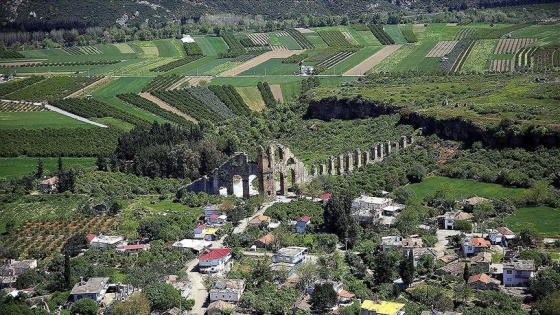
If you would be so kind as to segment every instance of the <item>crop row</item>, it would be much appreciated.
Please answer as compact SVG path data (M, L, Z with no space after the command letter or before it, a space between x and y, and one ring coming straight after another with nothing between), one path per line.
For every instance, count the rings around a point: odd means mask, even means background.
M265 46L269 45L268 38L269 40L269 35L266 33L253 33L247 35L250 40L257 46Z
M515 54L519 50L527 46L536 41L536 39L530 38L522 38L518 39L500 39L493 54Z
M492 60L491 65L491 70L495 72L508 72L513 70L512 64L512 60L510 59L506 60Z
M460 71L468 56L474 47L475 41L471 41L469 45L467 47L458 57L451 70L453 72L458 72Z
M329 47L350 47L348 48L354 47L344 36L340 31L319 31L318 33L319 35L325 42Z
M531 66L532 62L532 56L537 49L536 47L524 47L526 48L522 48L519 52L515 54L515 67L516 71L524 71L528 70Z
M298 31L294 29L287 29L286 32L296 41L298 45L304 49L311 49L315 48L313 44L302 34Z
M198 43L194 42L190 43L184 43L183 46L187 56L193 56L198 55L202 56L203 54L203 52Z
M124 131L120 129L108 127L110 128L68 128L22 129L12 129L0 131L0 156L7 157L14 157L23 155L41 157L56 157L60 155L70 157L95 156L100 153L109 156L115 149L117 144L117 140Z
M7 48L4 46L0 46L0 58L5 59L24 58L24 56L18 52L12 50Z
M35 105L23 103L4 102L0 102L0 112L21 112L42 111L46 111L48 110L44 107L39 105Z
M479 30L475 28L461 28L457 34L456 35L454 39L455 40L467 39L471 39L474 35L474 34L478 32Z
M117 95L118 98L127 103L134 106L151 113L157 116L161 117L170 122L175 123L181 125L191 125L192 123L184 118L174 113L164 109L160 107L156 104L136 94L128 93L130 94L121 94Z
M321 67L328 68L332 66L350 56L355 52L349 51L341 51L336 54L330 58L323 61L317 64L317 66Z
M144 87L143 86L142 92L150 92L156 90L160 90L169 88L171 86L183 78L182 76L177 75L173 74L175 75L159 75L152 79L149 84Z
M239 42L246 48L250 48L263 46L264 45L258 44L251 39L246 35L241 36L243 37L238 37Z
M459 41L440 41L434 46L426 56L427 57L443 57L450 53L455 46L458 42Z
M97 48L98 47L90 46L79 47L77 46L73 46L71 47L66 47L62 48L63 50L71 55L95 54L102 54L102 51Z
M418 42L418 39L416 35L413 31L413 25L409 24L405 24L407 25L403 25L399 26L399 29L409 44L410 43L414 43Z
M89 60L85 61L81 61L59 62L46 62L42 63L32 62L27 63L9 64L0 64L0 68L28 67L50 67L69 66L92 65L100 65L115 64L121 62L120 60Z
M220 116L215 113L207 106L203 103L196 99L189 93L185 90L181 90L165 91L162 90L158 91L154 91L152 94L184 113L200 121L205 120L213 122L217 122L221 120Z
M446 57L442 58L442 62L440 64L438 69L443 71L450 72L451 72L454 67L454 65L459 57L467 47L471 44L471 40L464 39L457 42L457 43L453 48L447 55Z
M267 107L274 107L277 103L276 99L275 99L273 94L268 83L269 82L258 82L257 87Z
M234 58L242 55L246 53L247 51L235 36L231 33L224 33L224 34L220 36L222 37L228 46L229 48L227 52L225 53L219 53L219 58Z
M31 77L19 80L13 80L9 82L1 84L0 87L0 96L4 96L5 95L16 91L41 81L45 79L45 77L43 76L31 76Z
M268 51L266 50L261 50L263 49L259 50L255 50L247 51L247 53L234 58L234 59L230 61L237 62L244 62L254 58L259 55L260 55Z
M395 44L395 41L385 32L383 27L380 25L370 24L369 27L374 36L377 38L382 45L388 45Z
M99 79L96 77L89 77L77 76L73 77L67 76L56 76L41 81L6 95L6 98L11 99L15 99L31 101L43 101L45 100L62 98L71 94L85 87Z
M551 69L555 67L560 67L560 45L554 45L556 46L540 47L534 52L533 62L534 60L534 68L537 70L544 70Z
M228 108L232 110L235 115L245 115L251 112L247 105L239 94L232 85L225 85L221 86L217 85L212 85L207 88L214 93Z
M193 96L193 97L203 103L207 106L222 119L226 119L235 116L232 110L225 105L212 91L205 87L193 87L186 90Z
M313 55L306 59L304 59L308 62L313 62L320 63L331 58L337 54L342 51L349 51L354 52L357 50L353 49L336 49L328 48L323 50L317 54Z
M295 54L283 60L282 63L291 64L299 63L308 57L308 54L304 53L300 54Z
M51 104L59 108L79 116L90 118L113 117L132 124L136 126L142 126L146 127L150 125L151 122L133 115L119 108L117 108L101 101L93 99L77 98L70 98L66 99L60 99L51 101Z
M203 57L202 55L194 55L190 56L187 56L184 58L179 59L168 63L157 67L152 69L150 69L150 71L155 72L165 72L176 68L187 64L197 60Z

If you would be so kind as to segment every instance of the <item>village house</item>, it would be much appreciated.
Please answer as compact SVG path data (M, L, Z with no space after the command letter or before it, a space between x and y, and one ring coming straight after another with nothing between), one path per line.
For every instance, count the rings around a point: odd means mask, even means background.
M498 290L499 288L500 282L483 273L481 274L474 275L468 278L468 285L473 288L475 289L482 290Z
M522 286L527 285L532 277L533 277L536 270L535 265L533 260L515 260L503 264L503 284L506 286Z
M175 275L167 275L163 277L166 284L171 284L173 287L181 292L181 297L186 298L188 297L191 291L191 285L189 281L188 280L180 279L179 276Z
M219 209L219 205L213 204L211 204L204 207L204 213L205 221L207 221L211 215L215 214L220 215L221 213Z
M258 248L270 248L275 238L273 237L275 236L269 233L255 240L254 245Z
M394 205L389 205L383 208L382 207L382 211L383 215L388 216L395 216L401 212L406 206L401 204L392 204Z
M104 235L100 233L96 235L94 234L89 234L87 237L91 248L107 249L110 248L116 249L118 246L125 245L124 238L121 236L114 236Z
M372 197L362 194L361 196L353 200L352 203L351 217L355 222L364 223L373 222L381 218L383 213L383 208L387 207L393 203L393 200L389 198L376 197Z
M450 212L446 212L444 215L438 216L438 220L443 223L441 224L443 228L444 229L449 230L453 230L455 221L464 220L462 221L467 221L472 219L472 214L462 211L455 212L451 211Z
M487 203L491 202L491 200L486 198L480 197L471 197L471 198L463 200L462 205L463 210L465 210L471 212L473 211L475 206L482 203Z
M279 249L272 257L272 262L269 266L271 270L276 271L285 271L290 277L301 263L305 262L307 253L307 248L303 247L297 247L293 246Z
M401 315L405 314L405 309L404 311L405 304L401 303L387 301L383 301L375 300L377 301L368 300L364 300L361 305L360 315Z
M436 274L440 276L448 274L448 275L459 276L463 274L464 270L464 265L466 265L462 262L452 262L436 270L435 273Z
M182 252L191 251L198 253L212 246L212 242L201 239L183 239L183 240L175 242L172 245L173 248L178 250Z
M464 256L467 256L472 255L479 252L485 251L490 248L491 245L489 241L485 240L484 238L476 237L470 238L472 237L465 237L462 242L462 251Z
M212 241L216 239L217 237L216 235L218 231L218 228L208 227L202 224L199 224L194 230L193 228L194 235L194 239L201 239L207 241Z
M489 233L488 238L493 245L500 245L506 247L508 247L510 242L515 239L515 233L510 230L509 228L505 227L500 227L496 229L491 229L487 230L487 233Z
M403 238L400 236L385 236L387 237L382 237L381 243L382 249L384 252L389 250L392 249L399 251L402 247Z
M23 260L19 261L11 259L3 261L5 262L0 268L0 288L11 287L16 281L18 276L24 272L28 270L37 268L37 260Z
M206 222L210 224L221 225L226 223L227 221L227 216L222 214L223 215L215 214L211 214Z
M211 302L218 301L224 301L232 303L236 303L240 300L242 295L245 288L245 279L220 279L215 282L213 288L209 292Z
M52 192L56 191L58 182L59 182L59 178L57 176L53 176L55 177L47 178L41 181L39 185L41 189L45 192Z
M296 232L299 233L305 233L306 231L307 225L311 223L311 217L304 215L299 218L296 223Z
M418 267L420 260L423 255L428 255L433 257L434 261L437 257L437 252L435 248L432 248L421 247L417 248L413 248L412 250L413 258L413 262L415 267Z
M490 266L492 263L492 253L488 251L482 251L484 252L479 252L470 258L471 265L475 265L478 266L479 270L484 270L484 272L489 272L490 270Z
M270 218L267 216L263 215L260 215L253 217L249 222L250 225L260 226L259 227L264 223L262 222L270 222Z
M74 286L70 294L71 299L75 302L79 300L84 298L88 298L92 299L98 303L100 303L106 293L109 286L109 277L102 277L98 278L89 278L87 282L82 279L77 283Z
M201 273L210 273L219 272L228 269L228 263L231 258L231 249L227 248L220 248L214 249L210 248L202 252L202 253L199 257L199 269Z
M148 244L134 244L132 245L122 245L117 247L116 250L117 252L126 253L139 253L139 252L148 250L150 245Z
M414 236L408 237L403 239L401 244L402 252L403 256L407 257L410 251L411 251L416 248L420 248L423 246L423 242L421 238L416 235Z
M231 314L235 314L234 312L235 306L229 303L224 301L219 300L209 304L206 313L208 315L216 315Z
M333 289L337 294L338 298L336 303L344 305L353 303L355 295L343 289L343 283L334 281L318 280L309 285L306 289L306 294L310 295L313 294L316 285L323 284L327 283L332 285Z

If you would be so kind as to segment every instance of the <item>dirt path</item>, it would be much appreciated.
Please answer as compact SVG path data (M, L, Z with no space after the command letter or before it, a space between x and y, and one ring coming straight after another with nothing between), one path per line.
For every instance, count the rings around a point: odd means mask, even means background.
M399 49L403 45L388 45L383 48L374 54L349 70L343 74L345 75L363 75L384 59L394 52Z
M269 86L274 97L274 98L280 102L284 102L283 94L282 93L281 87L279 84L275 84L273 85L269 85Z
M211 76L199 76L197 77L191 77L190 81L189 79L190 86L194 87L200 85L201 82L204 81L207 83L208 83L214 78Z
M107 126L90 120L86 118L73 114L48 104L44 107L50 110L80 121L90 124L100 127L105 128L107 128Z
M112 78L108 76L106 76L96 81L82 89L79 90L65 97L65 99L70 98L77 98L91 91L96 87L103 84L107 83L112 80Z
M166 89L169 90L174 90L182 86L185 82L190 80L193 77L187 76L185 76L178 81L173 84Z
M270 51L262 54L243 63L229 70L225 71L218 75L219 76L224 77L235 76L239 74L271 59L276 58L286 58L292 55L297 54L304 52L304 50L273 50L275 51Z
M194 123L198 123L198 121L192 117L180 111L176 108L168 104L162 100L150 94L150 93L145 92L138 94L142 97L156 104L161 108L174 113Z

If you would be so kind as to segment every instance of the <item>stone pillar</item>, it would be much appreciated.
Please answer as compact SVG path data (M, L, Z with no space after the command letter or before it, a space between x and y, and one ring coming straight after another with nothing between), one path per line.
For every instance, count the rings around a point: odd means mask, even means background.
M401 147L404 149L406 149L407 145L407 138L406 136L402 136L400 140L401 144Z
M342 175L344 172L344 159L343 154L340 154L338 157L337 162L338 168L337 173L338 175Z
M391 154L391 142L389 141L388 140L385 144L385 149L386 147L385 154L386 156L387 154L387 156Z
M393 142L392 141L391 146L394 151L394 152L398 153L399 149L400 149L398 140L397 142Z
M365 151L364 153L363 151L363 161L364 165L370 164L371 162L370 157L370 153L369 151Z
M329 175L334 175L336 174L335 165L334 157L332 156L330 156L329 159L329 164L328 171Z
M280 173L280 194L286 196L288 192L288 186L286 182L287 178L285 177L287 177L284 173Z
M246 176L242 178L243 192L243 198L247 199L250 198L249 187L249 178L250 177Z
M319 169L319 175L323 176L327 175L327 169L325 164L320 164Z
M412 135L410 135L406 138L408 138L408 144L411 145L414 143L414 139Z
M384 147L383 143L378 143L377 146L377 155L375 160L378 161L383 161L384 157Z
M311 176L316 176L317 169L315 165L313 165L315 164L311 165Z
M354 168L353 161L353 154L350 152L349 151L346 155L346 172L348 172L348 173L353 171L353 166Z
M362 154L360 149L359 148L355 150L355 164L356 168L361 168L362 164Z

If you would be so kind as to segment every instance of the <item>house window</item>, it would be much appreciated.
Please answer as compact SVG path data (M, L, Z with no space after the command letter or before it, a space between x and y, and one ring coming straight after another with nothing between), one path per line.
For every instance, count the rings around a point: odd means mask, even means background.
M507 273L508 274L512 274L512 270L507 270L506 274Z
M516 271L516 274L519 276L523 274L523 272L521 271Z

